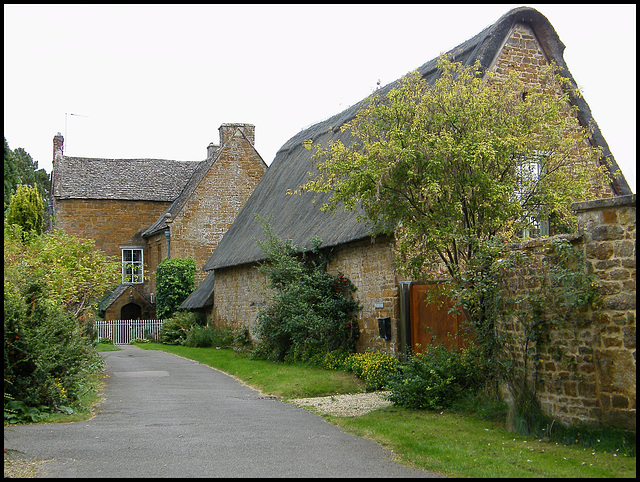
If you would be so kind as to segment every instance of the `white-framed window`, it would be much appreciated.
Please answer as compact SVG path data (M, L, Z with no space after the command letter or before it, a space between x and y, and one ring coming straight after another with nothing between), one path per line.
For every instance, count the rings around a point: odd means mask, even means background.
M140 284L144 282L143 261L143 248L139 247L121 247L122 257L122 282L125 283Z
M535 186L539 181L541 176L544 172L544 155L536 152L532 158L522 159L517 168L517 174L520 186L516 194L517 198L523 203L529 202L525 198L528 194L536 191ZM521 236L525 238L531 238L549 236L549 225L548 216L545 214L543 206L538 206L536 215L532 215L525 219L529 225L521 231Z

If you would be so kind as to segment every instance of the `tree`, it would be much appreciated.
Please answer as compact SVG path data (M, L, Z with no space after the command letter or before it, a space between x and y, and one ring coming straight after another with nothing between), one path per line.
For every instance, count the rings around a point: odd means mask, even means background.
M31 280L43 284L49 301L60 304L66 313L78 319L91 314L96 307L97 301L108 291L114 288L120 280L120 262L114 257L108 257L100 250L96 248L93 240L84 239L60 230L45 233L40 236L31 236L24 244L16 241L22 237L22 229L16 225L10 226L5 224L4 252L5 268L5 280L9 269L19 271L26 281Z
M490 72L482 75L479 64L466 67L448 60L443 56L437 61L442 73L431 87L417 72L409 73L385 98L376 93L351 121L340 128L352 134L352 144L336 140L324 146L316 146L317 174L301 187L301 191L333 192L323 209L362 207L366 218L374 222L377 233L395 234L398 267L415 279L425 279L443 265L454 280L487 241L497 236L503 239L511 238L541 219L548 218L555 230L572 223L571 202L584 199L594 182L604 182L606 169L596 166L601 150L588 144L589 133L580 126L568 100L569 82L552 66L545 71L543 80L539 86L523 85L514 72L502 81Z
M193 258L167 258L158 265L156 272L156 310L158 318L167 318L175 313L180 305L193 291L195 287L195 274L196 264Z
M512 379L514 386L526 387L524 377L510 364L498 324L513 320L514 310L503 310L508 296L499 268L509 253L510 242L546 218L553 234L569 231L575 222L570 203L586 199L592 189L607 185L606 166L598 166L602 151L589 142L590 133L580 125L569 98L572 86L553 64L541 74L539 85L524 84L513 71L506 77L481 72L480 63L466 67L442 57L438 59L439 76L431 86L416 72L410 73L384 97L376 93L351 121L340 128L351 133L352 143L337 140L316 149L317 172L300 190L332 193L323 209L363 207L364 217L373 222L376 232L395 235L397 268L417 281L447 276L452 280L442 288L465 310L484 360L494 369L485 381L488 388L495 388L497 380ZM571 290L564 286L558 294L548 289L526 299L533 318L521 317L514 319L529 334L539 319L553 318L553 311L541 307L554 306L583 308L573 299L590 299L591 288L583 282L581 268L557 266L542 266L541 279L558 279L557 272L576 285Z
M4 193L3 212L8 208L10 201L12 195L15 191L16 186L20 183L19 171L13 156L13 153L9 147L5 137L4 140Z
M49 216L48 207L48 202L50 195L50 180L49 176L44 169L38 169L38 163L22 148L17 148L12 151L9 147L5 137L4 142L4 210L8 207L11 197L16 191L17 187L22 184L30 186L37 187L40 194L43 200L43 218L46 222Z
M101 359L90 344L89 330L86 329L99 298L116 285L120 277L118 260L106 256L94 247L94 243L60 231L49 232L42 235L23 236L21 226L4 224L4 372L5 414L12 410L17 418L21 408L42 406L68 411L79 406L79 398L90 385L89 375L101 369Z
M43 229L43 220L44 204L37 187L33 187L26 185L18 185L15 194L11 196L11 200L7 212L7 224L12 224L20 226L24 233L40 235Z

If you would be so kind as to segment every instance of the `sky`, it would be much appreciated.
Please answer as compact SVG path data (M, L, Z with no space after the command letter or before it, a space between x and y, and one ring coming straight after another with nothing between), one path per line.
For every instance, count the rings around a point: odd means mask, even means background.
M382 87L470 38L520 4L350 5L18 5L4 4L4 135L11 149L22 147L48 172L52 170L53 138L59 131L65 138L65 156L104 158L149 158L197 161L205 159L207 145L219 142L218 127L224 123L247 123L256 125L256 149L269 165L280 147L299 131L344 110L372 93L379 83ZM527 4L547 17L566 46L564 58L628 183L635 194L636 136L636 5Z

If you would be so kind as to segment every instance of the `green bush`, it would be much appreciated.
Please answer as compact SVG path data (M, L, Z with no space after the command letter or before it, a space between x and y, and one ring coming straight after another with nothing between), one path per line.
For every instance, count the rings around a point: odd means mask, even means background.
M180 345L186 340L190 330L195 326L204 324L202 318L197 313L183 311L175 313L172 317L165 320L160 330L159 337L160 343L171 345Z
M235 336L233 331L227 328L221 328L210 326L206 326L194 325L189 331L186 338L182 344L191 347L209 347L213 346L220 347L228 347L235 344Z
M80 397L88 387L88 376L102 368L102 359L93 348L88 337L80 328L78 322L57 303L52 303L42 286L37 281L21 289L5 280L4 291L4 388L5 400L12 400L16 409L19 401L28 407L38 407L39 412L44 412L43 406L54 410L68 411L80 408Z
M421 409L432 409L437 410L450 407L455 401L468 394L475 392L483 386L485 378L485 368L476 348L456 350L450 350L441 345L427 347L424 352L412 356L405 362L400 364L397 370L393 372L388 385L391 391L390 400L395 404L406 408Z
M309 364L328 370L341 370L348 371L348 360L354 354L343 350L334 350L327 353L319 353L309 359Z
M254 357L277 361L292 361L307 360L319 353L325 353L338 349L353 352L360 332L354 315L362 308L354 298L355 286L341 273L331 274L326 271L329 260L324 252L320 251L320 241L314 239L314 246L311 252L300 255L296 246L289 241L279 242L270 230L269 226L265 225L266 242L261 245L269 259L258 269L267 276L272 293L271 299L265 308L260 310L256 324L255 333L260 341L254 352Z
M90 338L91 313L94 302L103 291L111 285L116 273L113 263L94 249L92 242L56 231L37 236L34 232L26 238L19 226L4 226L4 312L3 329L4 349L3 353L5 414L12 420L21 419L28 421L54 411L72 412L82 410L81 397L94 388L95 376L102 368L102 359L97 353Z
M397 369L399 362L393 355L380 352L366 352L353 354L345 360L345 367L365 382L365 389L368 391L379 390L387 388L390 378Z
M170 317L177 312L179 306L193 291L195 287L195 272L196 266L194 258L165 258L158 266L156 272L156 310L158 318L165 318Z

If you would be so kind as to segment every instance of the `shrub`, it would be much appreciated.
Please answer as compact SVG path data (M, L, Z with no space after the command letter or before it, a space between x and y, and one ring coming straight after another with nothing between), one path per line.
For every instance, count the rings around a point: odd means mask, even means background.
M386 388L392 375L397 369L399 362L394 356L380 352L366 352L353 354L345 360L345 366L359 378L365 382L365 390L370 391L384 389Z
M88 376L102 368L102 359L91 346L87 335L83 333L75 319L64 311L60 305L52 302L41 285L36 282L23 291L5 280L4 293L4 386L5 400L13 400L16 408L20 402L29 407L40 407L44 406L59 410L69 411L80 407L80 397L88 386Z
M427 347L425 351L410 357L406 362L402 363L392 375L388 385L391 391L390 400L395 404L406 408L421 409L432 409L437 410L450 407L453 403L464 395L474 392L483 386L485 377L485 368L475 347L471 349L450 350L441 345Z
M289 241L283 242L278 241L266 223L265 230L267 241L260 244L269 259L258 269L267 275L272 293L270 302L258 314L255 332L260 341L254 353L254 357L278 361L296 361L307 360L317 354L339 349L353 352L359 332L354 314L362 308L354 297L355 287L342 273L330 274L325 271L329 260L320 250L320 241L314 239L312 252L299 255L297 247Z
M330 352L318 354L309 360L310 364L329 370L348 370L348 360L354 354L343 350L334 350Z
M173 345L181 345L186 339L190 330L196 325L200 325L203 323L201 318L198 314L191 312L177 312L172 317L167 319L163 324L159 334L159 341L164 344Z
M88 390L93 388L93 374L100 372L102 360L93 347L87 326L94 299L112 283L115 272L112 263L94 249L91 242L58 232L23 237L20 228L15 225L9 228L5 225L4 252L4 379L5 413L28 420L38 413L43 414L56 410L68 412L82 409L79 398ZM79 315L87 315L83 322L78 319Z
M220 347L227 347L235 344L235 336L233 331L228 328L221 328L210 326L206 326L194 325L189 331L186 338L182 344L191 347L209 347L213 346Z
M158 318L164 318L169 317L176 313L180 305L193 291L195 287L195 272L196 266L194 258L165 258L158 266L156 272L156 279L157 283L156 292L156 310Z

